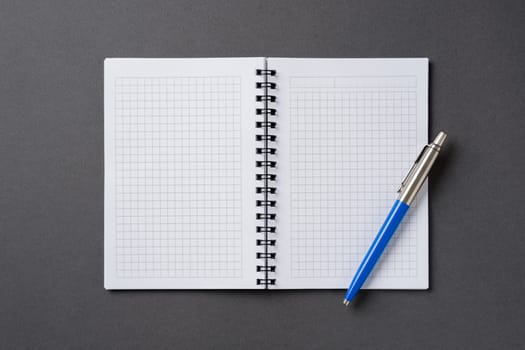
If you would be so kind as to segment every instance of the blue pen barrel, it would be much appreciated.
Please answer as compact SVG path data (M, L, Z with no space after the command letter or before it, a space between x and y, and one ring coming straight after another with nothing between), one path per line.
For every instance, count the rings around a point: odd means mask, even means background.
M396 200L383 224L358 268L352 280L345 296L345 301L351 301L360 289L366 280L368 276L379 259L381 255L409 208L407 204L400 201Z

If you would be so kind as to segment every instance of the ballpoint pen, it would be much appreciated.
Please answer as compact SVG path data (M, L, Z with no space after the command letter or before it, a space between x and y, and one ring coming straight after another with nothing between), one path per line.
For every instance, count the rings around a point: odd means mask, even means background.
M345 295L343 303L348 305L363 285L402 220L424 182L439 153L440 149L444 142L447 136L444 132L440 132L432 143L425 146L402 182L398 190L399 194L379 231L365 255L354 276Z

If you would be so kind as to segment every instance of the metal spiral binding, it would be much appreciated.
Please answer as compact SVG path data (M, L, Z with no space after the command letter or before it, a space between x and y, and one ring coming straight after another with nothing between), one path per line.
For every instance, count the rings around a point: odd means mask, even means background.
M264 77L264 81L256 82L256 88L261 90L262 94L256 96L256 101L261 102L261 106L255 109L256 116L262 117L263 120L256 121L256 126L261 132L256 135L256 141L258 141L260 146L256 148L256 153L260 159L256 160L256 168L263 170L255 175L259 184L256 188L256 193L261 196L256 201L256 207L263 208L263 212L256 213L256 219L259 223L256 227L256 232L261 238L256 238L256 245L262 249L256 253L256 258L263 260L265 264L257 265L256 271L263 273L262 277L256 280L257 285L264 285L267 290L269 285L275 285L277 279L271 278L270 273L275 273L276 265L270 262L276 258L276 253L270 250L276 245L275 232L276 234L276 227L273 223L276 218L276 214L270 211L277 205L276 200L271 197L276 193L277 189L275 185L276 175L270 170L276 168L277 162L272 159L277 152L276 147L271 145L277 141L276 135L272 134L271 130L276 129L277 123L269 119L277 115L277 110L271 106L271 103L275 103L277 99L275 95L270 94L268 90L274 90L277 86L275 82L269 81L270 77L276 77L276 71L268 69L256 69L256 75Z

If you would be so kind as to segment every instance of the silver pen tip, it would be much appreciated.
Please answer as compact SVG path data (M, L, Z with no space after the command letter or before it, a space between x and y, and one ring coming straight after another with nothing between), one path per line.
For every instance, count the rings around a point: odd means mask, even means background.
M351 303L349 301L345 299L343 302L344 305L347 306Z
M442 146L444 142L447 137L447 135L445 132L441 131L442 132L439 132L435 139L434 139L432 143L437 146L440 147Z

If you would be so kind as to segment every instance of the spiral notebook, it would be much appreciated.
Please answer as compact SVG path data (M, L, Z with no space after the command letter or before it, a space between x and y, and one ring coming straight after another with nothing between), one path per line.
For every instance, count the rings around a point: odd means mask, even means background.
M105 289L296 289L345 288L386 216L402 178L427 140L428 60L424 58L403 59L217 58L187 59L155 59L111 58L104 61L105 159ZM365 286L372 289L428 289L428 214L427 191L424 187L414 206L389 245Z

